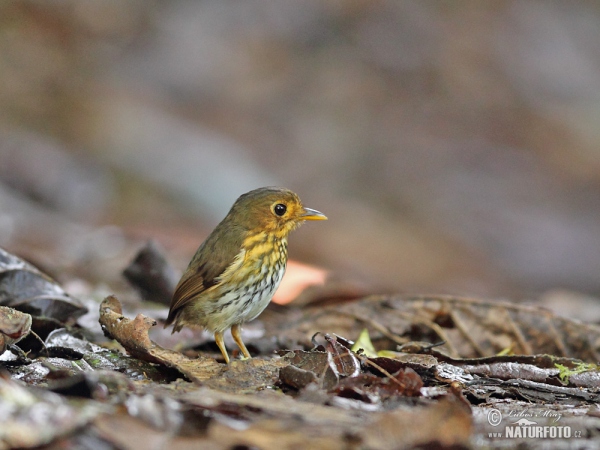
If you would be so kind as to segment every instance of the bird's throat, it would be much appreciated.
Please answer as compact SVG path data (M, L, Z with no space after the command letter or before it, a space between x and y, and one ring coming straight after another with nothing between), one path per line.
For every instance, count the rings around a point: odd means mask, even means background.
M274 233L270 233L260 232L247 237L244 241L242 246L246 253L245 257L246 261L251 260L261 263L265 263L269 264L278 261L287 261L287 236L278 236Z

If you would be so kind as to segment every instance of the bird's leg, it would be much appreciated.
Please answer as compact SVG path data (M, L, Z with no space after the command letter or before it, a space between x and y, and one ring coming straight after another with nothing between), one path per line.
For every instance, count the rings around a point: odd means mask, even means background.
M242 340L241 335L241 325L239 324L234 324L231 328L231 333L236 343L242 352L245 358L249 359L252 357L251 356Z
M214 335L215 341L221 352L227 364L230 362L226 347L225 347L223 339L223 332L219 331L214 333Z

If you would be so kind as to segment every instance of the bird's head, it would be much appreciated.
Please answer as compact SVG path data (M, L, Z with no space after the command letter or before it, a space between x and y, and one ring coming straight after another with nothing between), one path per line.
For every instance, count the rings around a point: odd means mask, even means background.
M230 222L251 232L264 232L275 235L279 238L285 238L293 230L307 220L327 220L326 216L318 211L303 206L299 197L293 192L285 188L271 187L264 187L249 192L239 197L225 219Z

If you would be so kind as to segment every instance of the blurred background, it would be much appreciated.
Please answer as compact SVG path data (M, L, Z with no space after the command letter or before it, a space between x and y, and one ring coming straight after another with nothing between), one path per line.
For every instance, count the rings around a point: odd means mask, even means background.
M587 295L600 294L600 4L595 1L495 1L491 2L330 0L160 1L62 1L13 1L0 3L0 246L24 256L63 281L80 277L95 283L112 283L146 238L157 240L177 269L183 269L197 247L241 193L263 185L283 185L297 192L306 205L328 214L329 222L307 224L290 238L291 257L328 270L332 278L376 292L434 292L520 298L570 290Z

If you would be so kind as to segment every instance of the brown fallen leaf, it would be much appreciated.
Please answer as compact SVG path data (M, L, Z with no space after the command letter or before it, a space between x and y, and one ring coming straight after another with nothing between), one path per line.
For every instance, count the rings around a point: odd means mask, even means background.
M24 313L5 306L0 306L0 354L4 353L4 352L9 345L15 344L28 335L31 330L32 318L30 314Z
M121 304L115 296L107 296L100 306L100 317L99 321L106 336L117 341L134 357L147 361L161 364L178 370L190 380L198 382L206 381L222 371L222 366L212 358L202 357L193 360L177 352L163 348L151 341L148 335L148 330L157 323L154 319L139 314L132 320L123 316Z
M286 354L286 359L298 370L287 367L282 368L280 372L280 378L283 383L295 388L300 389L314 381L321 388L327 390L331 389L336 386L339 380L339 374L328 352L316 350L310 351L296 350ZM313 373L312 376L305 372Z
M340 343L337 337L325 333L324 337L326 341L325 349L331 357L330 357L332 368L334 368L339 376L350 377L357 376L360 372L360 364L359 360L351 349Z
M151 341L148 335L148 329L157 324L155 320L140 314L133 319L129 319L123 316L120 301L114 296L107 296L100 306L100 323L106 336L117 341L134 357L143 360L164 365L177 370L186 376L189 380L211 386L224 391L239 392L251 392L275 384L279 369L290 363L284 359L265 360L253 359L242 361L234 361L229 365L219 364L215 359L200 355L196 358L192 359L178 352L164 348Z
M285 358L277 358L267 360L256 358L245 360L236 360L231 362L222 372L203 383L204 386L210 387L223 392L242 393L248 393L255 392L262 389L273 387L279 379L279 371L289 365L289 361Z
M360 373L360 363L353 351L343 344L345 340L341 337L325 333L323 336L325 340L325 346L319 345L316 349L309 351L297 350L287 353L287 360L292 364L280 370L280 382L297 389L301 389L314 382L321 388L329 390L335 387L341 377L354 377Z
M297 367L293 365L285 366L280 370L279 375L280 382L295 389L299 390L305 388L310 384L314 384L318 386L319 379L315 373L315 372Z
M415 296L390 295L368 297L360 300L323 308L311 307L300 310L304 317L299 319L296 314L290 314L290 321L283 320L267 323L267 339L274 335L279 341L298 342L309 348L311 337L317 332L335 333L351 339L358 337L363 329L367 328L377 350L396 350L397 345L413 341L424 341L436 344L443 341L444 345L440 349L454 358L475 358L495 355L506 349L512 349L512 353L523 355L546 354L562 357L575 358L594 363L600 360L600 326L581 322L558 316L544 308L503 302L446 296Z

